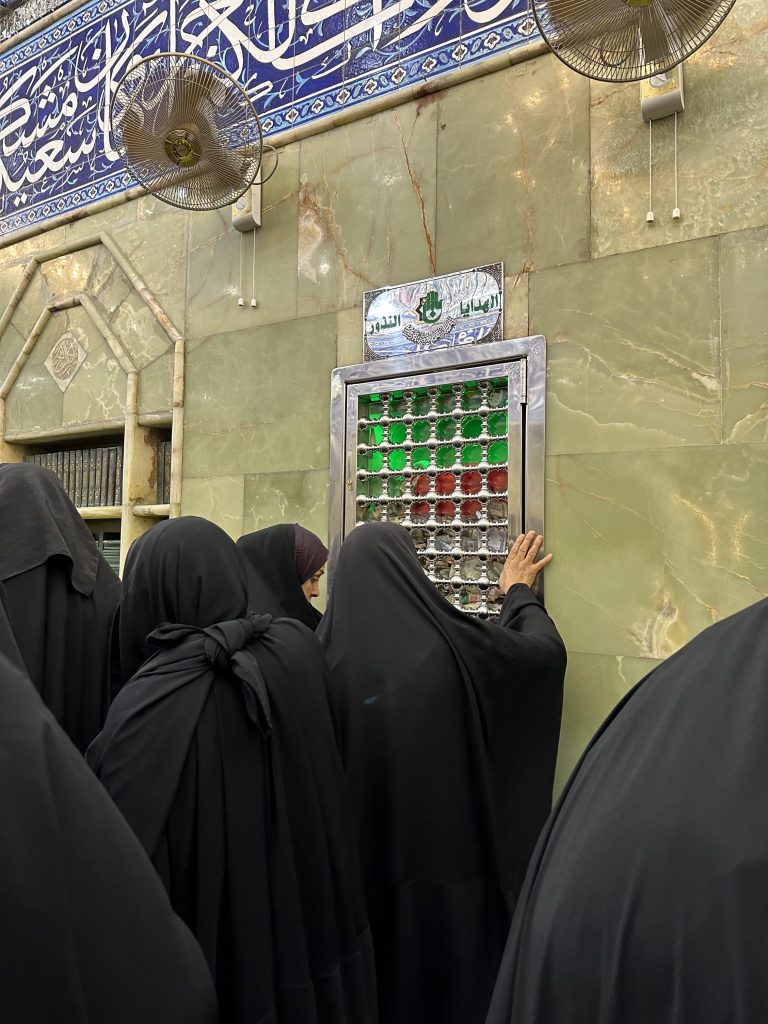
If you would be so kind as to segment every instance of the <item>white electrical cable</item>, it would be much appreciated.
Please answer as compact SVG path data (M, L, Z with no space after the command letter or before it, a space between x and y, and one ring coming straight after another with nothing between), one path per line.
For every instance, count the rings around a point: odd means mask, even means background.
M646 222L650 224L654 222L653 203L653 199L652 168L652 127L653 121L649 118L649 195L648 210L646 218Z
M252 294L250 304L252 308L256 308L257 304L255 295L256 287L256 228L254 227L252 234L253 239L252 268Z
M672 219L679 220L681 216L681 212L679 207L678 186L678 114L675 110L674 119L674 181L675 201L674 208L672 212Z
M239 262L239 291L238 306L243 307L244 305L244 301L242 296L243 290L243 233L239 231L240 237Z

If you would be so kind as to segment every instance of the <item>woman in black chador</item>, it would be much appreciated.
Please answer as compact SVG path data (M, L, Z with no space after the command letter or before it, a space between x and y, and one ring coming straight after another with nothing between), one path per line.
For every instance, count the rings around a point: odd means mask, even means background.
M88 751L88 760L131 825L161 876L175 909L196 935L215 977L223 1024L370 1024L375 1021L375 983L368 930L343 777L326 698L323 658L314 635L298 622L247 615L246 568L233 542L214 523L186 516L158 525L133 544L126 563L120 619L121 649L136 658L130 644L148 636L148 657L113 701L103 731Z
M0 581L4 584L11 623L28 674L43 699L74 744L83 752L102 726L108 705L108 666L111 624L120 593L119 581L98 550L94 538L67 495L58 476L39 466L24 463L0 465Z
M134 835L36 693L25 670L11 630L0 583L0 919L0 1020L5 1024L213 1024L217 1019L215 993L205 961L189 930L172 912L166 893Z
M763 601L707 629L637 685L597 734L573 774L539 841L531 862L488 1019L491 1024L764 1024L768 1019L768 644L768 601Z
M287 617L296 619L314 630L321 620L321 613L309 602L319 594L318 583L328 558L328 550L317 536L299 524L280 524L242 536L237 542L237 547L247 563L250 606L257 612L266 612L276 617Z
M535 563L542 542L532 534L517 539L501 577L506 596L498 623L476 621L448 603L425 576L409 533L398 525L382 523L357 527L342 545L330 603L319 632L329 660L332 711L359 822L361 857L377 965L381 1020L387 1024L477 1024L484 1019L509 926L510 917L533 845L549 810L558 739L566 654L554 625L529 586L550 556Z

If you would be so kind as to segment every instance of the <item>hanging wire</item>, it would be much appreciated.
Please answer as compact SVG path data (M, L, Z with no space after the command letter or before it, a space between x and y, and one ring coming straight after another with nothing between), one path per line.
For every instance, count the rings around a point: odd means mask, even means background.
M653 191L652 168L652 128L653 120L649 118L649 191L648 210L646 218L646 222L650 224L654 222L653 203Z
M252 231L253 244L252 251L252 294L250 304L252 308L257 308L256 293L256 254L257 250L256 243L256 227Z
M244 306L243 291L243 233L240 231L239 256L239 291L238 306Z
M681 212L679 207L678 184L678 112L675 110L674 119L674 190L675 196L672 217L675 220L679 220L681 216Z

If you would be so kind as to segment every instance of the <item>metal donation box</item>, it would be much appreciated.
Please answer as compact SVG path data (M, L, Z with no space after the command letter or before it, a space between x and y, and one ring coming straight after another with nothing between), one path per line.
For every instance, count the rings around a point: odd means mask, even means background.
M426 573L448 600L468 613L485 617L497 615L503 599L497 584L511 537L526 529L543 530L544 466L545 338L539 337L464 346L339 368L332 375L331 418L330 583L341 540L358 524L375 521L400 523L410 531Z

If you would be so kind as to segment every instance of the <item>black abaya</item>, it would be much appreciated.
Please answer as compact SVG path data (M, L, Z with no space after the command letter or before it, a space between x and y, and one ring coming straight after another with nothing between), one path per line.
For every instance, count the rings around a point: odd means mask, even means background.
M10 620L28 675L57 720L81 752L101 729L108 704L108 660L111 624L120 593L120 583L99 552L92 534L70 501L58 477L44 468L30 464L0 464L0 580L4 583Z
M294 561L295 530L293 524L280 524L242 536L237 542L238 549L245 560L248 573L249 595L249 608L255 612L296 619L315 631L322 617L321 613L311 605L304 594Z
M561 639L541 604L526 585L511 587L498 624L475 621L446 602L424 574L408 531L392 524L371 524L356 528L342 545L331 597L319 634L329 660L332 710L359 821L362 864L377 963L381 1019L388 1024L474 1024L484 1019L513 907L536 836L549 811L557 748L566 655Z
M213 1024L217 1019L214 991L203 956L185 925L174 915L159 880L128 826L39 698L24 671L6 613L0 584L0 823L0 1019L5 1024L137 1024Z
M768 743L768 601L763 601L706 630L638 684L600 730L574 772L543 833L533 857L494 996L488 1024L763 1024L768 1018Z
M133 636L138 622L160 614L171 622L156 629L149 641L154 653L114 700L103 732L88 751L88 759L145 847L170 893L173 906L197 935L216 979L223 1021L227 1024L372 1024L375 1020L375 977L350 815L325 692L323 659L315 637L299 623L246 615L246 569L233 543L219 528L201 519L181 518L155 528L132 547L125 570L127 604L121 608L120 629Z

